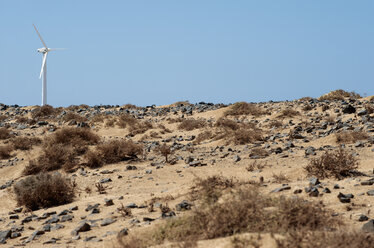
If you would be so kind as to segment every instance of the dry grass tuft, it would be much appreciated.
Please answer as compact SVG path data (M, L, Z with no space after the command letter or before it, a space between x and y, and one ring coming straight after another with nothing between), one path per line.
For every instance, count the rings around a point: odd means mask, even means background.
M11 140L11 143L14 148L14 149L23 150L30 150L34 145L38 145L42 143L42 141L40 138L34 137L17 137Z
M324 178L333 177L340 179L350 176L355 172L358 167L358 159L352 155L352 154L345 150L340 148L340 149L333 152L327 151L318 158L312 158L309 163L304 169L307 171L308 175L316 176L322 179Z
M185 119L179 124L178 128L181 130L189 131L200 128L204 127L206 125L205 121L201 120L191 119Z
M207 140L212 139L214 136L212 132L208 130L206 131L204 131L198 134L196 138L193 143L195 144L199 144L204 141Z
M32 210L36 210L42 208L46 208L54 206L58 206L72 202L74 198L75 185L70 180L58 173L41 173L41 174L29 176L21 180L14 185L14 190L16 198L18 205L22 205Z
M13 147L9 145L2 145L4 146L0 146L0 159L7 159L11 157L12 157L12 156L11 152L13 151Z
M327 100L343 100L346 98L358 99L362 97L361 96L353 91L352 92L348 92L341 89L337 89L339 90L332 91L318 98L318 100L322 101Z
M265 112L255 104L251 103L242 102L238 102L231 105L231 107L223 114L226 116L234 116L247 115L260 116L266 113Z
M87 120L87 118L80 115L76 113L72 112L68 112L62 117L63 121L67 122L74 121L78 123L79 122L86 122Z
M289 108L282 110L279 116L281 118L291 118L295 116L299 115L301 114L297 111Z
M362 232L336 231L335 232L323 231L314 232L302 231L299 232L295 231L296 232L291 232L284 238L280 239L276 239L277 248L326 248L324 247L333 248L369 248L373 247L374 239L374 235Z
M30 160L28 165L25 168L23 172L24 175L33 175L37 174L41 172L45 172L57 170L62 169L68 171L74 167L76 160L76 154L72 146L67 146L63 144L56 144L48 146L43 148L42 153L38 158L34 160Z
M214 190L221 188L221 190L230 188L231 190L226 194L213 197L211 201L203 201L206 203L193 209L190 214L187 214L181 217L169 219L155 228L139 234L119 237L121 246L124 247L131 247L130 245L135 244L139 247L146 247L161 244L166 241L177 242L185 242L193 240L211 239L230 236L235 234L247 232L270 232L285 233L300 230L306 230L315 231L338 226L340 223L332 217L330 212L323 209L321 205L304 201L300 199L286 198L282 197L278 198L271 198L260 193L257 187L250 186L235 188L236 184L231 180L220 177L215 177L208 180L197 181L196 188L208 188L209 190L200 194L199 200L204 200L207 195L215 195ZM219 201L220 197L225 197L225 201Z
M42 118L54 118L61 112L60 110L62 109L58 109L51 107L53 106L47 105L43 105L45 106L38 107L34 110L32 112L32 117L33 119Z
M367 139L369 136L368 134L362 131L344 131L340 133L337 133L336 136L336 142L341 143L355 143L356 141L363 140Z
M114 140L106 143L100 144L96 147L95 151L90 151L85 155L86 161L86 165L91 168L96 168L100 167L105 164L115 163L126 160L137 159L137 156L143 154L143 149L142 145L137 144L130 140L129 141L119 140Z
M0 130L0 140L3 140L11 138L12 136L9 129L4 127L1 127Z
M241 145L255 142L256 141L261 141L264 139L262 130L256 127L253 123L238 123L234 121L225 118L221 118L217 120L215 125L218 129L215 135L215 140L225 139L228 144L231 143L237 145Z

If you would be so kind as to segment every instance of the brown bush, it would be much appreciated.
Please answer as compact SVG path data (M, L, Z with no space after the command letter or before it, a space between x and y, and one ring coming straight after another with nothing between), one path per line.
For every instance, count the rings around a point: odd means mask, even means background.
M282 110L279 116L281 118L291 118L297 115L301 115L300 114L298 111L288 108L283 110Z
M0 146L0 159L7 159L11 157L12 157L12 156L11 152L13 151L13 147L9 145L2 145L4 146Z
M367 104L366 103L365 108L368 114L370 114L374 113L374 104Z
M227 128L231 129L232 130L236 130L240 128L240 125L235 121L221 117L221 118L218 119L215 124L216 127Z
M281 173L276 174L274 172L272 176L273 178L275 183L286 183L290 182L289 178L284 174L280 172Z
M120 237L123 247L128 247L127 244L135 243L140 247L162 244L165 240L172 241L181 242L189 240L211 239L229 236L240 233L249 232L271 232L284 233L298 230L308 230L312 231L321 230L338 226L340 223L331 217L331 213L323 209L321 205L308 202L301 199L281 198L271 198L260 193L256 187L249 187L233 189L230 193L220 197L225 197L225 201L220 201L216 200L209 203L193 209L191 213L178 218L173 218L142 234L130 235L127 237ZM219 185L226 187L225 183ZM147 237L146 241L143 237ZM137 242L133 241L137 238Z
M12 136L8 128L2 127L0 129L0 140L8 139L12 137Z
M50 136L44 140L44 146L49 146L53 147L56 144L62 144L68 146L72 146L75 152L79 155L85 153L88 145L92 145L96 144L100 141L100 137L94 133L88 128L65 127L59 130L58 130Z
M114 140L106 143L100 144L96 147L95 151L88 152L85 156L86 160L86 165L91 168L96 168L101 166L105 164L115 163L126 160L134 159L138 158L137 156L143 154L143 148L141 145L137 144L130 140L129 141L119 140Z
M344 131L340 133L337 133L336 136L336 142L341 143L355 143L356 141L363 140L367 139L369 136L368 134L362 131Z
M76 154L72 146L68 146L63 144L55 144L53 145L44 147L42 153L38 158L34 160L30 160L28 165L25 168L23 172L24 175L34 175L43 172L51 171L56 170L63 169L67 171L71 169L75 165L76 159Z
M68 112L62 117L63 121L68 122L72 121L79 122L86 122L87 120L87 118L80 115L76 113L72 112Z
M129 126L130 135L133 136L137 135L138 134L142 134L146 132L148 130L153 128L153 126L151 122L147 121L138 121L134 124Z
M74 184L70 180L58 173L41 173L41 174L29 176L21 180L14 185L14 190L16 198L18 205L22 205L26 207L31 210L36 210L42 208L46 208L66 204L72 202L74 198L75 192Z
M309 111L313 109L314 107L309 104L308 104L304 106L303 106L302 110L305 111Z
M61 109L56 109L49 105L43 105L45 106L38 107L34 110L32 112L32 118L45 118L50 117L55 118L61 111Z
M320 231L316 232L300 231L299 232L295 231L296 232L291 232L285 237L281 239L276 239L277 248L338 248L369 248L373 247L374 235L362 232L336 231Z
M229 116L250 115L259 116L265 114L265 112L255 104L251 103L241 102L237 102L230 106L230 107L224 114L225 116Z
M283 123L281 121L277 120L272 120L268 125L269 128L278 128L283 126Z
M222 139L226 140L227 144L231 143L237 145L241 145L255 142L256 141L261 141L264 139L262 130L257 128L253 123L237 123L238 127L231 122L224 119L218 127L218 130L215 135L215 140L219 140Z
M127 126L131 126L136 125L139 121L135 118L132 116L128 114L120 114L122 115L118 116L118 119L116 123L120 128L126 128Z
M0 115L0 122L1 122L5 121L8 117L8 116L1 114Z
M348 92L341 89L337 89L339 90L332 91L318 98L318 100L322 101L325 100L343 100L346 98L357 99L361 98L361 96L353 91L352 92Z
M269 155L268 150L267 152L264 148L260 147L257 147L252 149L251 148L250 157L258 156L259 157L267 157Z
M34 119L30 119L25 116L17 116L16 115L15 120L17 123L26 124L33 125L37 123L38 122Z
M11 144L13 145L14 149L23 150L27 150L31 149L34 145L38 145L42 143L42 141L40 138L34 137L17 137L11 140Z
M198 134L196 138L193 143L195 144L199 144L203 141L205 140L212 139L214 137L212 132L208 130L206 131L204 131Z
M174 153L174 150L170 149L172 148L166 144L162 144L164 145L161 145L155 148L155 152L165 157L166 164L167 163L170 161L168 159L169 155L170 155Z
M190 119L185 119L179 124L178 128L181 130L191 131L192 130L204 127L206 123L202 120Z
M312 158L309 163L304 169L307 171L308 175L312 175L316 176L320 178L334 177L338 179L341 179L348 176L352 175L358 167L358 162L357 158L352 155L352 154L345 150L340 148L340 149L333 152L327 151L318 158Z

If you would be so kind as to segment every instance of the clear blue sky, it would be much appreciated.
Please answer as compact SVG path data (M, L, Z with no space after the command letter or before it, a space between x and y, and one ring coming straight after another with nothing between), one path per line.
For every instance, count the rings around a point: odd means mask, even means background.
M31 23L37 26L49 48L60 47L69 49L48 54L48 103L54 106L66 106L74 104L123 104L130 103L143 106L154 104L168 104L181 100L231 103L241 101L293 100L304 96L317 97L327 92L338 88L374 96L374 0L368 0L205 0L162 0L104 1L66 0L62 1L0 0L0 102L8 104L37 105L41 100L41 81L39 77L42 57L35 49L42 47Z

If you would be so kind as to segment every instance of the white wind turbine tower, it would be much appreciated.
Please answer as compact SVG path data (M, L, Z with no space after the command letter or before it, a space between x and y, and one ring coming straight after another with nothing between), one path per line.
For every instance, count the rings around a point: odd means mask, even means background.
M54 49L48 48L46 44L42 38L35 25L33 23L34 28L38 35L40 39L44 46L45 47L37 49L38 52L43 54L42 66L41 69L39 78L42 78L42 101L41 105L43 106L47 104L47 66L46 61L48 52L56 50L62 50L66 48L56 48Z

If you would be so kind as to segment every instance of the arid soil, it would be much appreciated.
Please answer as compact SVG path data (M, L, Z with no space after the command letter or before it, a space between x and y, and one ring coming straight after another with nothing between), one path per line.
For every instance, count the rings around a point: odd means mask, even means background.
M4 247L24 246L31 247L127 247L117 241L135 235L152 235L152 230L156 229L173 219L188 215L202 207L202 202L191 196L191 192L198 181L214 176L244 182L240 187L256 187L262 196L295 198L318 204L329 213L330 217L343 223L336 229L352 232L374 232L373 216L374 194L374 97L360 98L349 96L342 99L318 99L307 98L291 101L256 103L238 103L231 105L181 102L166 106L137 107L132 105L116 106L72 106L68 108L0 106L0 241ZM70 203L33 210L17 202L16 185L29 175L47 173L60 173L72 183L75 196ZM182 239L167 239L151 244L158 247L257 247L277 247L276 240L284 238L288 231L269 232L240 231L213 238L196 238L190 243ZM324 154L330 156L339 150L347 154L351 167L344 171L334 168L330 170L313 167ZM99 140L86 142L89 138L85 136L81 140L67 139L57 146L57 134L65 129L64 137L70 133L65 128L85 130L98 136ZM114 140L131 141L133 152L123 151L111 154L99 147ZM56 162L54 153L64 148L63 157ZM226 193L216 201L222 203L229 191L221 190ZM108 146L111 151L119 147ZM34 138L26 140L18 137Z

